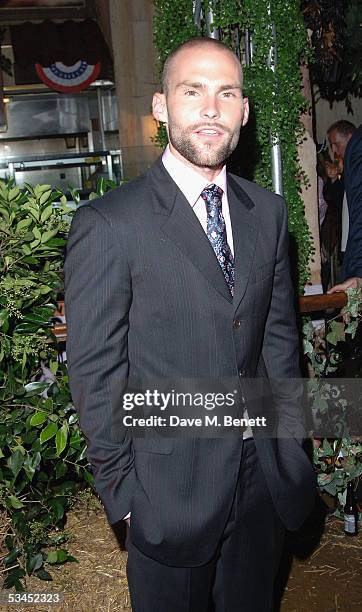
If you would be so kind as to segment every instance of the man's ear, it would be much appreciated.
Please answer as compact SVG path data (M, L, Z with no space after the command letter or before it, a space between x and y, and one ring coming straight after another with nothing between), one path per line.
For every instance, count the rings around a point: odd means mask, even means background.
M248 121L249 115L249 102L248 98L245 98L243 99L244 111L242 123L242 126L245 126Z
M158 121L165 123L167 123L168 119L165 94L158 92L156 92L153 97L152 104L152 109L154 118Z

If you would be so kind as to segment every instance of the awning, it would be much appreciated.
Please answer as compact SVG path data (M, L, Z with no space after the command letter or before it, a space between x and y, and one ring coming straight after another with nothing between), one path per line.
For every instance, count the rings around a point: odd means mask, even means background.
M47 21L37 24L28 22L23 24L10 26L11 37L14 56L14 76L16 85L26 85L43 82L50 87L59 91L79 91L85 88L96 78L104 80L113 80L113 66L109 51L102 34L96 22L92 20L86 20L81 22L69 21L58 23Z

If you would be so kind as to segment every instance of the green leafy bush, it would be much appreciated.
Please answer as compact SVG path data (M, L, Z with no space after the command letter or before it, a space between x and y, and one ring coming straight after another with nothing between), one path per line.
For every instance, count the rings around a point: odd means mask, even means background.
M9 552L3 559L4 588L23 589L24 576L34 574L45 581L52 578L45 568L46 564L60 563L73 559L61 546L67 536L51 533L63 526L70 499L83 483L93 482L85 456L85 443L80 431L69 391L66 367L58 358L58 348L51 319L56 308L57 295L62 286L62 265L70 212L64 195L47 185L32 186L27 183L22 191L11 182L0 182L0 401L0 507L12 520L3 544Z
M330 377L334 374L338 376L338 367L342 364L341 347L343 343L354 338L362 318L362 293L360 289L347 289L348 303L341 312L320 327L314 327L311 321L306 319L303 326L303 335L304 353L309 361L314 377L310 379L309 394L313 413L329 418L336 411L339 418L348 422L347 414L351 407L342 392L343 384L336 386ZM345 502L347 483L351 481L357 482L362 476L362 440L343 434L344 437L333 439L318 439L314 441L314 465L320 490L335 499L336 505L336 514L341 516Z

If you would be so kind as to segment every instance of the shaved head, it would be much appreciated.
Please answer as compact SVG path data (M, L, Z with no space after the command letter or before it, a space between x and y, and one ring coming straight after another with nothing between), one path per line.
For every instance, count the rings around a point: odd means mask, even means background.
M208 47L211 49L216 49L226 51L233 59L237 65L240 72L241 85L243 81L242 67L236 55L222 42L216 39L201 37L194 37L181 44L174 49L167 58L164 64L163 68L161 84L162 84L162 90L167 96L172 66L174 61L180 54L184 50L200 49L205 49Z

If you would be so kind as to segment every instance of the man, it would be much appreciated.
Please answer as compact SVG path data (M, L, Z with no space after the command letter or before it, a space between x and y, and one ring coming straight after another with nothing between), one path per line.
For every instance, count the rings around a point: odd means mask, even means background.
M362 187L361 183L362 177L362 125L356 130L354 123L344 120L340 120L331 125L327 132L330 145L335 158L340 160L344 175L345 194L343 203L342 218L342 234L341 249L344 254L341 274L342 282L328 290L330 294L340 291L345 291L349 288L362 288Z
M88 455L94 470L96 485L112 525L130 514L127 573L134 612L149 612L266 612L272 609L273 582L279 561L285 529L297 529L309 513L314 501L315 485L312 467L301 445L304 433L301 402L302 386L274 379L298 378L298 342L288 261L286 208L282 198L226 172L224 163L238 142L240 128L248 121L248 101L242 96L242 71L236 56L219 41L195 38L185 43L169 56L163 72L163 93L154 94L153 116L166 124L170 143L163 156L141 177L78 209L72 224L65 267L69 378L73 397L88 444ZM121 428L117 443L112 428L118 408L113 396L124 392L128 380L190 379L197 381L228 379L245 394L246 409L252 412L246 381L256 377L273 379L275 412L278 416L278 439L255 436L209 437L132 437L131 429Z

